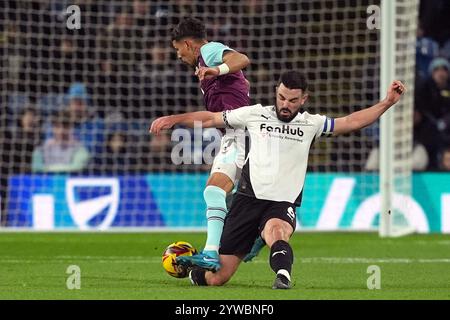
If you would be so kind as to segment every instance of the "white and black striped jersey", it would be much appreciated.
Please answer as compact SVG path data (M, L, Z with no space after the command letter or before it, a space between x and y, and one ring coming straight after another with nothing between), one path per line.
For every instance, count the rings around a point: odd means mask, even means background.
M246 144L246 160L242 172L237 192L242 194L260 199L275 201L286 201L299 206L301 201L301 196L304 184L308 161L309 150L313 142L323 136L331 136L334 128L334 119L321 115L312 115L307 112L300 113L289 123L282 122L277 118L275 106L263 106L259 104L232 110L223 111L223 119L227 127L231 129L243 128L247 129L251 144Z

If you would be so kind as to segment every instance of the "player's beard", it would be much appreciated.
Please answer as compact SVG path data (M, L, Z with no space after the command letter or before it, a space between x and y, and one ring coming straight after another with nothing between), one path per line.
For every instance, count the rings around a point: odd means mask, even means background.
M290 122L296 117L299 112L301 108L301 106L299 106L299 107L295 112L291 112L288 108L281 108L279 111L278 107L275 107L277 118L281 121L286 123ZM285 116L281 114L282 109L283 110L286 110L290 112L290 114L289 116Z

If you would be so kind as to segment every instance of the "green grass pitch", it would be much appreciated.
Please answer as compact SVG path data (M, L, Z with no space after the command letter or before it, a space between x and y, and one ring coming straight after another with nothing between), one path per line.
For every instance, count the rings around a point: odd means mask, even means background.
M200 250L205 240L205 233L0 233L0 299L152 299L177 300L270 299L450 299L450 235L415 235L392 239L380 239L376 233L295 233L291 241L295 256L293 271L293 288L289 290L271 290L274 275L268 264L268 249L264 248L260 256L250 263L243 263L233 278L224 287L192 287L188 279L175 279L166 274L161 265L161 254L167 245L178 240L189 241ZM81 271L81 289L68 290L66 286L69 265L78 265ZM378 265L381 273L381 290L368 290L367 284L369 265Z

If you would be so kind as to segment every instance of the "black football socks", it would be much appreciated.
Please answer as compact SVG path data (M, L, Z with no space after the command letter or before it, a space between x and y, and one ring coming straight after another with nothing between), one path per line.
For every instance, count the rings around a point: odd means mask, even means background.
M277 275L277 276L282 275L290 282L290 276L292 268L293 260L293 252L291 247L287 241L279 240L272 244L270 255L270 265L272 269Z

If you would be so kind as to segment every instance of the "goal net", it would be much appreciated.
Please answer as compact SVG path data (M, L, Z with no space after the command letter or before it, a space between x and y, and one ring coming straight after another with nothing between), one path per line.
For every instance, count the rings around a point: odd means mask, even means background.
M305 108L310 112L339 117L377 103L380 95L380 30L368 28L368 6L380 6L379 1L365 0L210 1L114 0L78 1L78 9L69 1L0 1L0 133L1 226L8 228L59 229L162 228L203 229L206 225L203 191L210 167L203 150L218 145L217 130L191 130L179 135L170 131L158 137L151 137L147 131L152 120L159 116L189 111L203 110L202 95L192 70L178 60L170 41L170 29L184 16L194 16L205 21L209 40L220 41L248 56L252 63L244 72L251 84L251 102L266 105L274 104L274 86L282 71L294 69L304 72L309 82L310 99ZM377 123L359 132L318 141L311 150L298 227L304 230L374 230L378 229L380 208L378 160L370 165L369 156L379 144L379 127ZM412 45L416 26L414 1L399 1L396 62L397 77L408 85L409 92L395 111L395 162L396 186L402 195L410 192L411 113L414 82L414 55ZM67 131L72 141L63 148L55 142L55 136ZM182 164L173 161L174 151L184 151ZM71 110L71 122L66 122L64 110Z

